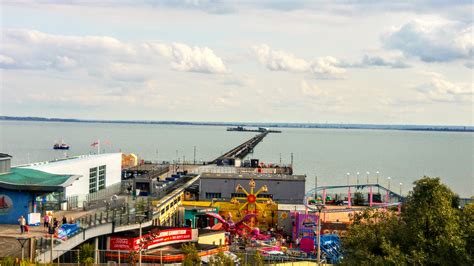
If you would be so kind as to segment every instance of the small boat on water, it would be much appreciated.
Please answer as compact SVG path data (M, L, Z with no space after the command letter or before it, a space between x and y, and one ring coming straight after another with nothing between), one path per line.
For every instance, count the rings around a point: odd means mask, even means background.
M54 144L53 149L58 150L69 150L70 146L62 141L58 143L56 143Z

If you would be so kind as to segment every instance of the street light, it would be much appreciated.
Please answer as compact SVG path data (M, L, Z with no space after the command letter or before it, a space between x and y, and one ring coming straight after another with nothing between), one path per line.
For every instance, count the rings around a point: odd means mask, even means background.
M349 174L349 172L345 175L347 175L347 185L349 185L350 172Z
M369 176L370 172L368 171L366 172L367 178L367 184L369 184Z
M390 201L390 192L391 194L390 187L391 177L387 177L388 181L388 189L386 195L386 202L389 203Z
M377 177L377 185L380 185L379 184L379 171L376 171ZM379 186L377 187L378 189L378 194L380 194L380 187Z
M355 173L357 174L357 185L359 185L359 177L360 173L359 172Z
M318 245L317 256L317 265L320 265L321 249L320 243L321 227L321 213L325 206L323 205L325 204L317 203L316 206L318 213L318 217L317 232L317 236L318 242L317 240Z
M16 239L19 243L21 246L21 259L23 263L24 257L24 246L29 239L30 238L24 237L17 237Z
M146 217L145 215L137 215L136 218L138 218L139 226L139 266L141 266L142 260L142 227L142 223L145 221Z
M400 192L399 194L401 197L402 193L402 187L403 183L400 182L399 186L400 184Z

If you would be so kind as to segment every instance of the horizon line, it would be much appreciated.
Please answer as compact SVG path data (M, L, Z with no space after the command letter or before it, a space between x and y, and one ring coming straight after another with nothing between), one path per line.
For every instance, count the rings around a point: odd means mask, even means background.
M354 129L368 129L391 130L443 131L466 132L474 132L474 126L454 125L429 125L407 124L388 124L342 123L336 123L296 122L234 122L212 121L190 121L168 120L121 120L99 119L89 119L67 118L48 117L28 116L0 116L0 120L7 121L25 121L48 122L64 122L87 123L105 123L128 124L162 124L185 125L221 126L244 126L257 127L262 126L266 127L289 128L331 128Z

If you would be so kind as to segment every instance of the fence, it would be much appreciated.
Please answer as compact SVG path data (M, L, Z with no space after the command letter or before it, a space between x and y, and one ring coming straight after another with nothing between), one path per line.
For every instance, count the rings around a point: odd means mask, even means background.
M126 204L117 208L110 208L100 211L99 210L93 214L83 216L76 220L79 227L79 230L67 235L68 239L88 229L99 225L113 222L115 226L119 226L142 223L146 222L152 219L153 211L153 207L150 200L141 200L133 203L133 206ZM39 237L36 242L36 249L39 253L43 253L51 249L51 245L56 246L60 244L66 239L62 240L57 238L53 239L53 244L50 237Z
M51 250L57 259L52 262L52 265L82 265L86 261L99 265L131 265L134 261L137 266L141 256L136 252L132 252L124 250L95 250L97 249L85 250L76 249L74 250ZM185 256L181 250L152 251L142 251L141 259L142 265L150 266L161 265L180 265ZM298 257L292 257L285 255L268 255L262 254L261 258L265 265L293 265L315 265L316 260L312 258ZM225 252L225 255L231 257L236 263L236 265L257 265L257 258L255 252ZM219 248L211 250L199 250L197 251L200 256L203 263L209 262L210 258L216 255ZM51 256L51 254L46 253L42 256ZM222 250L227 250L225 246ZM48 258L39 258L43 260Z
M118 183L114 184L96 192L88 194L86 198L86 199L88 202L100 200L108 199L114 195L114 194L118 194L120 193L122 188L122 184L121 183Z

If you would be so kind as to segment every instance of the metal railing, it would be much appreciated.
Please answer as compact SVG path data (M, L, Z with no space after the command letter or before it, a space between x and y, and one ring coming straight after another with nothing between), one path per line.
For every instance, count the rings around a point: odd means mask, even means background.
M83 265L85 260L91 262L95 265L130 265L134 263L138 265L139 257L137 252L131 252L127 250L93 250L86 252L76 249L72 250L52 250L56 258L53 263L57 265ZM142 252L142 265L161 265L173 263L181 263L184 257L182 250L168 250L163 252L150 250ZM307 262L307 265L315 265L316 259L309 257L300 257L285 255L268 255L261 253L264 265L290 265L299 261L299 265L306 265L300 263ZM256 260L256 251L250 251L243 252L237 251L229 251L233 254L233 259L240 265L257 265ZM215 256L218 251L218 248L211 250L196 250L202 257L202 262L208 262L209 257ZM224 247L221 249L225 250L228 248ZM226 252L225 255L231 255ZM49 254L44 255L49 257Z
M140 222L138 218L145 217L141 221L142 223L150 221L153 215L153 207L151 204L151 200L139 200L129 204L125 204L116 208L108 208L105 210L99 210L91 214L85 215L77 219L76 222L80 229L71 234L68 234L66 239L59 239L55 238L53 241L53 246L59 245L68 239L73 237L81 233L90 228L103 224L112 223L115 227L133 224L137 224ZM41 237L37 238L36 247L37 251L44 252L51 249L51 237Z
M114 195L114 194L118 194L122 191L122 186L121 182L114 184L107 187L106 188L93 193L89 193L86 197L86 201L90 202L93 201L108 199Z
M73 233L67 235L67 239L59 240L61 239L53 239L52 244L51 242L51 237L41 237L37 239L36 248L38 254L43 254L52 249L50 245L53 245L53 248L61 244L65 241L80 234L85 234L85 231L89 229L97 226L111 223L113 228L129 225L136 225L140 223L146 223L150 221L154 218L154 215L161 215L158 213L154 213L154 209L158 209L162 206L153 206L152 201L160 200L171 194L178 187L170 187L170 190L165 194L153 198L149 197L145 199L139 199L115 208L108 207L104 210L98 210L92 214L85 215L76 219L79 229ZM182 184L186 181L189 181L197 176L191 175L183 178L183 182L178 182L177 184ZM162 203L167 204L167 201Z

